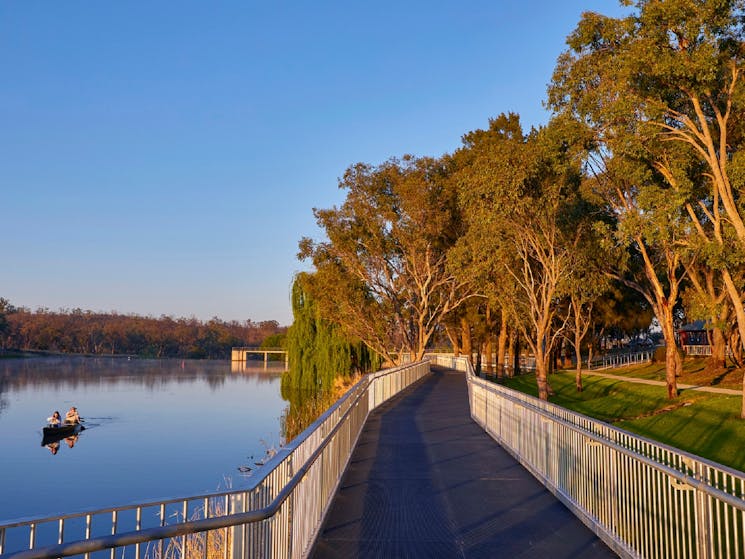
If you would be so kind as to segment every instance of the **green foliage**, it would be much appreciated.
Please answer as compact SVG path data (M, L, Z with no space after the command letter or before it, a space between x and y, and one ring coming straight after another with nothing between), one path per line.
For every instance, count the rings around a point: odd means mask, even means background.
M450 179L450 159L420 158L406 156L401 159L391 159L377 166L359 163L348 168L340 182L340 187L348 192L341 207L314 211L318 224L326 233L327 241L317 243L307 239L301 240L299 258L312 260L320 289L316 289L313 294L322 314L341 326L349 336L359 339L392 362L400 351L408 351L417 358L421 357L440 320L470 296L466 281L457 282L445 267L447 250L459 235L460 221L454 192Z
M267 336L261 343L260 348L265 349L286 349L286 343L287 333L278 333ZM279 361L285 358L280 354L273 353L268 355L268 359L271 361Z
M287 334L287 349L290 370L284 374L282 380L283 390L304 390L314 392L327 392L331 390L337 377L347 378L353 374L367 372L378 368L380 361L362 342L351 340L338 325L323 318L312 293L313 275L302 273L295 278L292 289L292 307L294 321Z
M286 443L292 440L310 425L336 401L336 395L331 392L320 392L294 389L283 382L281 388L282 398L289 403L284 412L281 421L282 437Z
M262 342L260 346L262 348L286 348L286 340L287 336L286 333L278 333L267 336Z
M455 176L459 189L459 201L467 228L450 254L450 265L456 274L470 277L480 292L494 302L509 319L510 325L521 332L537 359L538 378L545 386L545 374L554 344L569 321L561 318L561 309L566 313L568 297L584 308L583 317L587 317L593 302L607 287L607 279L597 262L606 258L598 249L592 222L598 210L581 193L581 157L583 145L582 128L569 119L555 119L546 127L523 134L518 115L510 113L490 120L488 130L478 130L464 136L464 146L454 156L457 170Z

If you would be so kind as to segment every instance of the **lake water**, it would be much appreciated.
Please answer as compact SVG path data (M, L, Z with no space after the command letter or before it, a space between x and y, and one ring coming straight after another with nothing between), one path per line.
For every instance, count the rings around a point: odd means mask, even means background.
M230 362L130 360L119 358L62 358L0 359L0 521L40 515L51 515L224 489L228 485L238 489L247 483L239 468L261 460L269 448L279 448L281 418L286 405L280 394L280 365L266 373L261 366L233 373ZM74 404L87 425L72 447L63 439L55 454L42 444L42 426L55 409L63 415Z

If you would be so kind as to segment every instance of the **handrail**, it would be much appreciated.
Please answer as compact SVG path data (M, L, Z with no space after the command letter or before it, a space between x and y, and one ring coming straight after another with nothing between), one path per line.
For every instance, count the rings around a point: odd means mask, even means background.
M71 556L140 543L188 534L229 527L264 520L274 515L290 495L322 453L342 424L341 419L311 456L269 505L261 509L245 513L239 513L193 521L189 521L174 525L153 528L85 540L2 555L2 559L39 559ZM342 416L342 420L350 413L351 407ZM359 394L355 400L360 399Z
M140 557L139 544L231 528L230 537L224 537L231 545L230 554L237 558L254 551L251 547L251 538L256 539L256 553L267 553L273 557L293 557L303 555L312 543L366 419L372 409L429 373L429 362L418 362L369 374L359 381L290 444L269 460L262 470L262 476L251 480L249 488L124 506L59 516L19 520L0 524L0 553L2 553L6 530L28 526L31 531L30 549L1 554L1 559L44 559L84 554L136 544L136 556ZM91 517L113 515L113 534L93 537L62 543L62 531L66 520L84 517L89 526ZM145 528L139 526L140 510L159 506L162 522L166 506L183 503L184 521L176 524ZM60 524L59 543L55 545L34 546L36 525L55 522ZM208 501L215 498L240 499L245 510L208 517ZM138 515L138 529L116 534L117 512L135 509ZM186 518L187 502L204 500L205 518L190 520ZM312 510L307 514L303 513L304 499L295 496L307 480L312 484L313 503L307 504ZM246 512L245 508L250 496L258 497L259 505ZM274 534L265 527L266 522L279 523ZM296 457L303 459L300 467L294 468L291 461ZM262 495L278 490L267 504ZM326 502L317 502L316 493L321 493ZM294 503L291 511L286 508L291 497ZM303 460L304 448L309 445L309 454ZM245 532L249 525L258 529L249 533ZM223 553L228 557L227 547Z
M616 552L623 557L685 558L745 558L745 474L711 461L631 433L528 395L476 377L467 359L431 357L436 361L467 372L471 416L480 425Z
M652 361L654 355L654 351L649 351L646 350L642 351L604 355L594 358L588 365L588 370L598 370L638 364Z
M515 398L507 394L500 394L500 396L531 410L535 413L553 421L593 441L614 449L614 450L661 472L683 484L695 487L711 496L723 501L741 511L745 511L745 500L706 484L698 479L652 459L629 448L625 447L594 432L581 427L560 417L556 417L546 410L520 399ZM667 447L671 450L682 452L681 450ZM705 460L700 457L690 455L696 459Z

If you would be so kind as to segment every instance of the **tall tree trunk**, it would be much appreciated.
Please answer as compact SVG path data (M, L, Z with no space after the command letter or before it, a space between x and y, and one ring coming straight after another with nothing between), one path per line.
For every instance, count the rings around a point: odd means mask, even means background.
M494 372L494 364L492 359L493 351L493 335L489 332L486 337L484 345L484 357L486 365L486 370L489 374Z
M520 354L521 350L520 345L520 334L516 329L514 333L513 354L512 352L513 359L513 363L512 376L520 375Z
M569 369L573 366L573 361L571 356L571 352L569 348L569 340L564 339L562 343L562 357L563 361L562 368L565 369Z
M661 320L661 327L666 346L666 375L667 395L669 399L673 399L677 398L677 377L680 373L682 369L682 364L676 345L672 309L667 305L658 316Z
M493 338L491 312L491 306L488 302L485 309L486 317L485 324L486 322L485 342L483 346L483 351L486 364L486 370L489 374L494 372L492 357L493 345Z
M547 370L546 363L542 360L536 359L536 379L538 390L538 398L547 402L549 393L548 386Z
M503 310L502 315L500 328L497 347L497 377L500 379L504 377L505 359L505 354L507 343L507 323L506 314Z
M736 327L730 334L729 339L729 347L732 354L732 358L737 368L743 367L745 364L743 360L743 348L740 342L739 332Z
M583 392L582 378L582 374L581 343L582 338L581 333L579 329L575 329L574 335L575 339L574 342L576 366L575 367L575 385L578 392Z
M549 395L553 393L548 380L548 376L550 365L550 361L552 361L551 352L547 353L540 343L537 346L532 348L534 350L536 371L536 379L539 399L546 401L548 400Z
M725 268L723 271L723 277L727 291L734 308L740 339L740 344L745 343L745 310L743 306L741 295L735 284L729 271ZM745 375L743 378L743 393L741 409L741 418L745 419Z
M535 359L535 372L538 391L538 397L542 400L547 401L549 396L554 394L548 379L548 375L551 371L551 367L555 357L555 348L549 346L547 339L547 332L537 329L535 339L529 338L524 330L522 332L526 338L526 342L532 351Z
M428 336L427 336L424 324L424 318L421 314L418 319L417 330L417 346L415 359L412 360L412 362L417 362L422 360L424 356L426 350L426 346L428 342Z
M602 327L596 338L595 336L594 327L588 342L588 354L587 367L590 371L592 367L592 360L594 352L594 348L593 339L597 339L600 347L601 347L604 335L605 327Z
M473 355L472 340L471 335L470 326L466 318L461 318L461 325L462 350L465 355L471 364L474 365L473 359Z
M459 337L456 330L455 332L450 326L445 326L445 331L448 338L451 344L454 357L459 357L461 352Z
M587 333L590 324L588 316L587 326L583 329L581 325L582 321L582 306L576 300L572 306L572 310L574 319L574 339L572 343L575 353L575 387L578 392L583 392L581 369L582 371L581 346L583 335Z
M726 348L727 346L725 337L722 329L718 327L714 327L711 334L711 343L712 353L710 359L711 366L715 369L724 369L726 366Z

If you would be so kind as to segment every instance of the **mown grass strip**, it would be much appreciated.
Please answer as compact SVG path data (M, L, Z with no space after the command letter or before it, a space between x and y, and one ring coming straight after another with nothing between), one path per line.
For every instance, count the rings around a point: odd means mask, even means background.
M667 399L664 387L644 385L586 375L583 380L584 391L580 393L576 391L573 372L560 372L550 376L550 384L557 394L549 399L556 404L600 420L612 423L621 428L745 472L745 421L739 418L741 402L741 396L712 394L698 391L683 390L674 402ZM505 386L536 396L537 390L534 375L525 375L504 381ZM626 369L604 371L612 374L629 373Z

